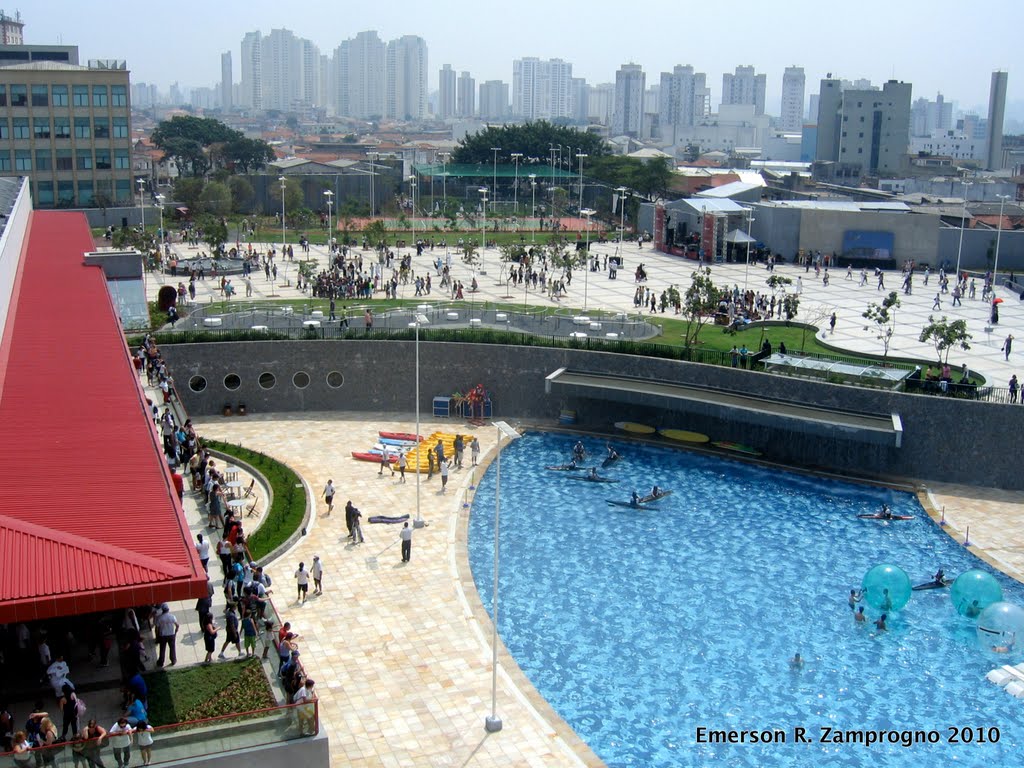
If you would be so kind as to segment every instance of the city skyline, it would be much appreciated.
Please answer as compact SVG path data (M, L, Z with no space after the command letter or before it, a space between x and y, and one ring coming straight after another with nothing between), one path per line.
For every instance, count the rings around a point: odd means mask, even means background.
M985 5L985 14L964 14L963 6L944 0L931 4L926 18L919 18L919 9L869 0L839 23L840 34L821 27L821 5L798 0L773 8L742 0L725 7L692 9L662 0L656 0L628 23L613 22L624 14L620 6L598 1L580 9L523 0L515 8L523 24L447 0L426 6L405 2L394 3L386 17L371 6L334 9L302 0L283 7L263 0L219 6L184 0L177 4L184 43L163 40L156 46L151 35L142 34L106 0L83 6L63 0L37 0L29 7L7 9L21 12L27 43L79 45L82 59L119 58L127 60L133 82L155 83L165 93L175 81L183 88L219 86L221 54L228 49L237 58L245 33L285 28L327 52L362 31L375 30L386 40L414 34L424 38L429 49L428 92L438 90L438 70L446 63L459 72L468 71L478 84L491 80L512 81L513 60L529 57L561 58L573 65L573 75L593 84L614 82L619 66L634 62L643 68L649 86L657 83L661 73L687 63L708 75L713 110L722 102L721 76L744 64L767 76L766 113L779 115L784 68L794 65L804 68L807 81L805 99L818 90L818 82L828 73L847 79L868 78L877 86L892 78L913 84L913 96L934 99L938 91L964 111L985 110L991 71L1008 69L1007 120L1024 120L1024 84L1009 67L1015 49L1012 24L992 22L1016 17L1014 3L1000 0ZM706 45L698 41L695 29L724 31L706 35ZM958 46L938 43L954 30Z

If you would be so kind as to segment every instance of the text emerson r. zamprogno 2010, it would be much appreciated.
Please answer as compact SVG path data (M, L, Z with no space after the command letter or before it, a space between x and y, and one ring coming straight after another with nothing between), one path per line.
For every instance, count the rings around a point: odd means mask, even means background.
M696 728L696 743L701 744L782 744L791 743L806 744L810 743L851 744L868 746L888 744L909 747L919 744L968 744L997 743L1001 737L998 727L961 727L951 726L944 729L883 729L879 730L857 729L844 729L823 725L816 728L795 726L790 730L780 728L764 729L717 729L702 727Z

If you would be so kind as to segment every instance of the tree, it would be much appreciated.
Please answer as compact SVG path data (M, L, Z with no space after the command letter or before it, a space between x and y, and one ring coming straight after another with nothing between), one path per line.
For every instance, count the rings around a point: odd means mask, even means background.
M203 240L209 247L212 255L216 255L221 252L223 245L227 240L228 236L227 227L222 218L207 213L203 213L198 216L195 221L197 228L201 231Z
M967 322L961 319L950 321L943 315L939 321L930 315L928 319L930 323L924 327L919 337L920 342L925 343L929 341L933 343L939 363L947 365L949 353L952 348L957 347L965 351L970 349L969 341L973 336L967 332Z
M881 304L870 303L862 316L876 324L877 337L883 344L883 360L887 357L896 323L896 310L901 304L896 292L892 291L883 300Z
M257 171L276 158L273 148L266 142L260 139L251 139L240 135L240 136L224 144L223 153L226 160L231 163L235 171L246 173Z
M372 247L376 248L385 241L387 234L387 225L383 220L377 219L368 224L364 229L364 234L370 243Z
M230 191L233 204L234 213L247 213L251 211L254 198L254 191L252 185L249 180L241 176L233 176L228 179L228 187Z
M715 286L711 277L711 270L708 266L698 269L692 273L691 282L682 299L682 313L686 322L684 337L684 347L691 347L696 343L701 329L715 314L722 296L722 290Z
M610 150L604 140L595 134L541 120L518 125L491 126L479 132L467 135L459 143L452 156L452 162L462 164L492 165L495 157L491 147L502 147L497 156L498 163L512 163L511 155L514 151L523 155L520 166L520 178L531 172L523 168L532 165L547 166L550 160L550 148L561 145L567 152L563 154L562 165L566 167L575 166L577 161L569 152L588 154L588 159L609 155ZM482 169L481 176L490 175Z
M174 158L183 172L193 176L203 176L212 168L230 168L247 172L257 170L274 158L273 149L265 142L258 139L249 139L239 132L214 119L179 115L158 125L152 135L153 143L164 152L164 160Z
M173 189L174 199L182 203L189 208L189 212L197 212L199 201L206 183L200 178L180 177L174 181Z
M285 214L287 216L296 214L304 202L304 195L300 182L293 178L286 178L284 192ZM271 183L269 186L270 197L276 202L277 206L281 206L282 192L280 183Z
M231 213L232 205L232 199L230 189L226 184L219 182L211 182L206 185L201 194L198 203L200 211L220 217L224 217Z

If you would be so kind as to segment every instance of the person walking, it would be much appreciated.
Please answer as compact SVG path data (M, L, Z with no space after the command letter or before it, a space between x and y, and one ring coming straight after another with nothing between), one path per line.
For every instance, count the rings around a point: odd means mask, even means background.
M156 637L159 649L157 667L164 666L166 652L169 651L170 666L174 666L176 662L176 635L180 627L175 617L170 611L169 606L165 603L160 606L160 613L155 622Z
M229 604L226 609L225 618L226 639L219 654L219 659L226 659L225 650L232 645L235 647L239 657L242 655L242 651L238 616L233 606Z
M837 322L837 316L836 312L832 312L830 319L830 334L834 334L835 327Z
M400 532L401 548L401 554L402 562L411 562L411 547L413 530L409 527L409 523L407 521Z
M314 583L314 595L322 595L322 587L323 567L318 555L314 555L311 569L311 573Z
M304 603L308 588L310 571L306 571L304 562L300 562L299 566L294 575L297 583L297 602L301 604Z
M335 494L335 489L333 485L333 480L329 479L322 494L326 504L327 504L327 512L325 516L330 516L333 509L333 501Z
M361 513L358 508L353 507L352 516L352 539L354 544L360 544L364 542L364 538L361 529L360 519L361 517Z
M1008 383L1009 395L1009 403L1016 403L1018 398L1019 384L1016 374L1013 374Z
M206 656L203 663L211 663L213 654L216 648L216 641L218 634L218 628L215 622L212 612L208 612L205 617L203 623L203 632L204 648L206 652Z
M1004 341L1002 348L1005 356L1005 359L1007 362L1011 353L1012 345L1014 338L1013 334L1009 334Z
M472 466L477 466L480 452L480 444L478 438L474 436L471 443L471 454Z
M400 476L400 483L406 483L405 472L407 465L407 461L406 457L404 453L399 454L398 464Z
M940 293L936 293L933 303L932 310L937 310L941 309L941 297Z
M441 467L440 473L441 479L441 492L442 494L446 493L446 486L448 481L449 471L449 466L447 462L442 462Z
M208 565L210 554L210 547L209 542L205 541L202 533L197 534L197 542L195 547L204 571L208 573Z

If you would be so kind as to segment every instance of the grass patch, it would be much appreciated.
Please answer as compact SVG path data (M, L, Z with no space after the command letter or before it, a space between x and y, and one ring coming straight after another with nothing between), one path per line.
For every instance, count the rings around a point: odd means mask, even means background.
M277 702L259 660L252 659L245 661L215 664L168 670L160 669L144 675L148 689L150 723L155 726L168 725L186 721L232 714L276 706Z
M248 545L251 557L258 561L283 543L302 526L307 504L306 490L297 474L287 466L264 454L235 444L212 440L204 440L205 445L212 449L232 456L252 466L265 476L273 491L273 502L259 528L248 537Z

